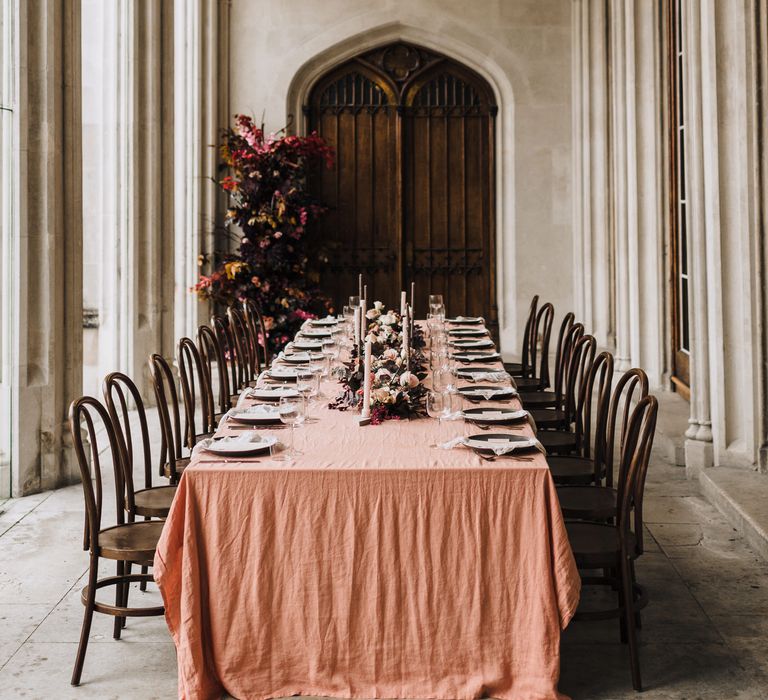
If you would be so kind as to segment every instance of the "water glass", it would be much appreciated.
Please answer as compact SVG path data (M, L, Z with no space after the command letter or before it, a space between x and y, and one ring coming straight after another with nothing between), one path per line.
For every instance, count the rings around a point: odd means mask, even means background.
M429 294L429 305L431 309L434 306L440 306L444 303L442 294Z
M304 421L305 415L304 398L300 397L281 397L278 409L281 422L285 425L290 426L290 442L285 452L276 458L282 460L292 460L296 453L295 448L295 427Z
M359 307L360 305L360 296L356 295L354 295L349 297L349 300L348 305L351 307Z
M449 392L439 391L429 391L426 397L426 409L429 416L437 419L439 424L450 415L451 409L451 401Z

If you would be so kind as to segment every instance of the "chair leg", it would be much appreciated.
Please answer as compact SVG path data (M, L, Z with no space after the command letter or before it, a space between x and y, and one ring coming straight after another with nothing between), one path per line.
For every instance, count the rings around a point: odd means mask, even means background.
M128 606L128 595L130 587L130 583L126 583L125 590L123 606L126 607ZM125 562L125 574L130 575L132 571L132 562ZM122 619L122 628L125 628L127 624L127 616Z
M632 560L630 566L632 589L634 595L634 587L636 582L636 578L634 560ZM636 610L635 615L635 626L638 630L642 629L642 619L640 610ZM635 600L633 596L633 602Z
M141 581L140 584L140 590L144 592L147 590L147 582L145 581ZM141 574L144 575L148 574L148 566L145 565L141 567Z
M624 621L628 638L630 656L631 672L633 688L638 692L642 691L642 686L639 659L639 654L635 623L634 594L632 585L633 580L630 563L627 559L623 559L621 567L621 575L623 595Z
M73 674L71 678L71 685L78 686L80 683L88 642L94 610L95 602L96 586L98 574L98 557L92 553L90 562L88 584L85 605L84 617L81 629L81 633Z
M115 605L119 607L124 606L124 599L126 595L124 583L118 583L115 587ZM120 639L121 633L124 623L125 618L116 616L114 620L113 639ZM125 565L123 561L118 561L116 567L116 576L123 576L125 572Z

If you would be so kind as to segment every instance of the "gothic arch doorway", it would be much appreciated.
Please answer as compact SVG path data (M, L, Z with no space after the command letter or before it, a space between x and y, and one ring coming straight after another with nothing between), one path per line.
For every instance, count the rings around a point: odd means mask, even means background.
M425 315L424 298L428 291L444 294L449 313L490 314L489 323L496 328L494 131L497 108L492 90L486 81L470 69L442 55L401 41L360 55L332 69L315 83L305 107L310 129L317 130L337 151L336 166L320 174L313 186L331 209L322 222L320 234L330 255L322 277L322 286L338 306L356 286L357 272L364 272L369 286L369 296L396 306L400 291L415 282L418 289L416 314Z

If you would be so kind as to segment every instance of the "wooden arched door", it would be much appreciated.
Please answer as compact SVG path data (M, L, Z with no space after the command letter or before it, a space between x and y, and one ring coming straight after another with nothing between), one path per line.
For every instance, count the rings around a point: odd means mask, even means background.
M331 208L321 225L320 235L329 254L321 285L338 306L356 289L358 272L363 272L369 287L369 297L397 306L400 292L415 281L417 288L416 313L424 316L427 293L443 293L449 313L490 314L489 322L496 326L494 222L494 121L497 110L491 88L479 75L448 58L408 44L398 43L360 55L331 71L316 83L306 107L310 128L318 131L336 150L336 167L322 172L314 185L320 198Z

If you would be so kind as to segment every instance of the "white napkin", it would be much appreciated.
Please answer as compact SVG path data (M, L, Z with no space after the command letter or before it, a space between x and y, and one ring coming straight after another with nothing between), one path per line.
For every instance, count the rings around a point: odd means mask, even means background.
M515 396L517 392L516 392L510 387L503 387L505 388L489 389L473 389L471 393L467 392L462 392L466 396L474 397L475 396L482 396L484 399L489 400L498 395L504 395Z
M471 383L474 383L480 380L496 382L507 381L511 379L511 377L507 372L499 371L487 371L489 372L469 373L460 373L461 378Z
M487 443L483 445L483 449L489 449L497 456L505 455L521 449L526 449L532 446L545 455L547 454L546 450L540 442L536 438L531 438L529 442ZM463 436L460 436L437 446L442 449L453 449L459 446L465 446L469 447L469 439Z
M501 356L496 352L486 354L482 354L458 352L457 354L461 354L465 356L459 359L467 361L484 360L492 360L497 359Z
M245 415L253 417L273 418L278 416L276 405L262 404L256 404L244 409L240 409L242 397L238 400L238 404L236 407L239 415ZM229 417L232 416L235 409L230 409L225 416Z

